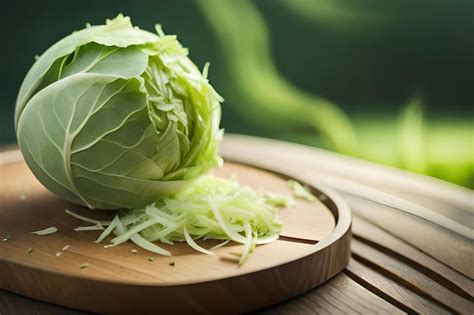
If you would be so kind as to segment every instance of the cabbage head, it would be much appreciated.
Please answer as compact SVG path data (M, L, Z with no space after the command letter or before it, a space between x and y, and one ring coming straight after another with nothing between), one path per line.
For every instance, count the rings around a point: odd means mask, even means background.
M91 26L73 33L53 45L37 59L22 83L16 103L15 122L18 143L26 162L34 174L45 187L66 200L92 208L114 209L143 207L158 198L176 193L220 162L217 150L221 132L219 128L221 98L207 81L207 67L201 72L188 57L188 51L180 45L175 36L165 35L157 25L157 35L134 27L129 18L120 15L103 25Z

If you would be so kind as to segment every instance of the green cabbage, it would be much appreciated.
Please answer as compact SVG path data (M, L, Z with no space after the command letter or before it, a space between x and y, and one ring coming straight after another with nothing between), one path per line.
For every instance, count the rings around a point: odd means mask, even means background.
M44 186L64 199L93 208L113 209L122 208L139 208L155 201L157 197L171 195L181 190L198 177L220 162L217 149L221 134L219 127L221 98L207 81L207 65L201 73L188 57L188 51L180 45L175 36L165 35L158 26L155 34L133 27L129 18L121 15L103 25L88 27L66 37L55 44L39 57L26 76L18 95L15 115L18 143L28 166Z

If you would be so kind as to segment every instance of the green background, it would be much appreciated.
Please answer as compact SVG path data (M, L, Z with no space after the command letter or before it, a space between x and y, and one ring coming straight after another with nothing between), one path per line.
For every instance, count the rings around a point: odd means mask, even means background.
M165 32L177 34L182 44L190 49L190 57L201 68L207 60L211 62L210 81L226 100L223 107L223 127L228 131L284 139L332 149L370 160L435 176L470 187L474 184L473 166L474 42L474 0L405 0L383 1L368 0L350 1L219 1L118 1L114 0L44 1L10 1L2 3L2 36L0 89L2 97L0 112L0 143L15 142L13 119L15 99L20 85L34 58L55 42L75 30L83 28L86 22L99 24L121 12L132 17L133 24L152 31L156 22L162 24ZM316 113L321 99L329 101L346 114L355 134L354 144L334 145L329 139L340 131L337 125L320 128L326 117L325 111L320 111L320 119L313 123L302 117L296 105L303 98L309 107L314 102ZM336 110L336 116L345 121L344 115ZM287 112L291 113L287 123L284 118ZM265 76L262 69L270 69Z

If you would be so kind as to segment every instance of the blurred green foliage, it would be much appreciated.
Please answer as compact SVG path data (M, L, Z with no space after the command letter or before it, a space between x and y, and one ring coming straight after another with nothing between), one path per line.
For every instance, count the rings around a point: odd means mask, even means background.
M296 87L282 76L275 67L272 55L268 29L262 16L255 5L250 0L232 1L210 0L199 0L199 6L215 32L228 69L230 83L233 87L232 96L240 101L236 109L247 119L262 128L266 128L270 136L322 146L362 158L441 178L470 187L474 186L474 175L473 142L474 128L471 120L454 122L445 120L434 122L424 121L421 101L417 98L411 100L401 112L398 119L367 116L354 123L356 132L346 116L335 104L316 95L311 95ZM383 15L387 10L375 1L346 2L334 0L284 0L282 4L303 18L346 32L361 32L374 37L373 29L378 33L388 32L400 23L400 16L392 13ZM323 137L314 141L315 134L311 135L311 128ZM306 128L306 137L301 133L290 132Z
M56 41L74 30L84 27L84 23L99 24L121 12L132 17L134 24L151 31L156 23L161 23L166 33L176 33L183 45L190 48L191 57L201 68L207 60L211 62L210 81L226 99L223 110L223 125L227 132L237 132L288 140L326 148L376 162L430 175L474 188L473 125L474 29L473 22L474 0L395 0L391 1L369 0L201 0L197 1L145 0L84 0L73 2L57 0L17 0L4 3L0 13L3 24L0 33L5 44L0 51L3 74L0 78L0 93L2 97L0 108L0 143L14 142L13 110L16 94L26 72L33 62L33 56L41 53Z
M334 104L315 95L310 95L295 87L279 74L274 64L266 26L261 15L250 1L208 1L198 1L205 16L215 32L228 68L230 83L239 100L239 105L236 109L249 120L257 125L282 132L298 129L312 129L319 132L330 141L332 147L344 153L355 153L356 147L355 136L348 120L344 113Z

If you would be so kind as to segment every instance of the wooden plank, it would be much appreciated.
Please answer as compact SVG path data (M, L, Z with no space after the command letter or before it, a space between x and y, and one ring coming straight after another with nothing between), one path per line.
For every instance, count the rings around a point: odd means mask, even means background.
M342 194L346 196L354 196L363 200L367 200L372 202L378 204L392 208L396 210L430 222L431 223L460 235L468 239L473 239L474 234L473 229L463 222L462 223L445 216L437 211L423 206L406 199L396 196L378 188L366 186L356 182L341 178L337 178L332 176L328 176L317 179L325 185L328 185Z
M400 314L404 312L366 289L354 281L344 274L339 274L325 284L318 288L314 289L303 295L297 297L288 301L260 311L256 314L269 315L280 315L332 314L349 313L372 314Z
M471 310L474 310L474 304L443 287L428 277L414 269L411 265L406 264L387 255L377 250L372 247L353 238L352 247L353 257L369 266L373 269L382 273L386 276L407 287L424 297L436 301L444 306L451 311L466 314L470 313Z
M422 297L418 294L410 290L393 280L380 273L373 270L369 267L353 259L352 259L344 272L352 279L382 298L409 313L436 314L450 314L450 311Z
M474 293L474 284L472 280L463 275L405 242L392 235L373 224L354 214L353 219L353 234L355 238L362 240L366 243L370 243L374 247L405 262L457 294L469 299L473 297Z
M474 276L474 265L473 246L472 241L430 223L417 217L405 214L391 208L352 196L344 195L344 199L350 204L353 212L361 217L409 244L424 252L468 277L472 279Z
M426 208L431 209L449 218L467 226L473 229L474 225L473 213L460 208L455 205L440 199L435 196L422 196L418 195L414 192L410 191L403 191L391 188L380 187L385 191L402 198L413 202L417 204ZM473 201L474 199L474 194L472 197ZM474 200L473 202L473 207L474 205Z

